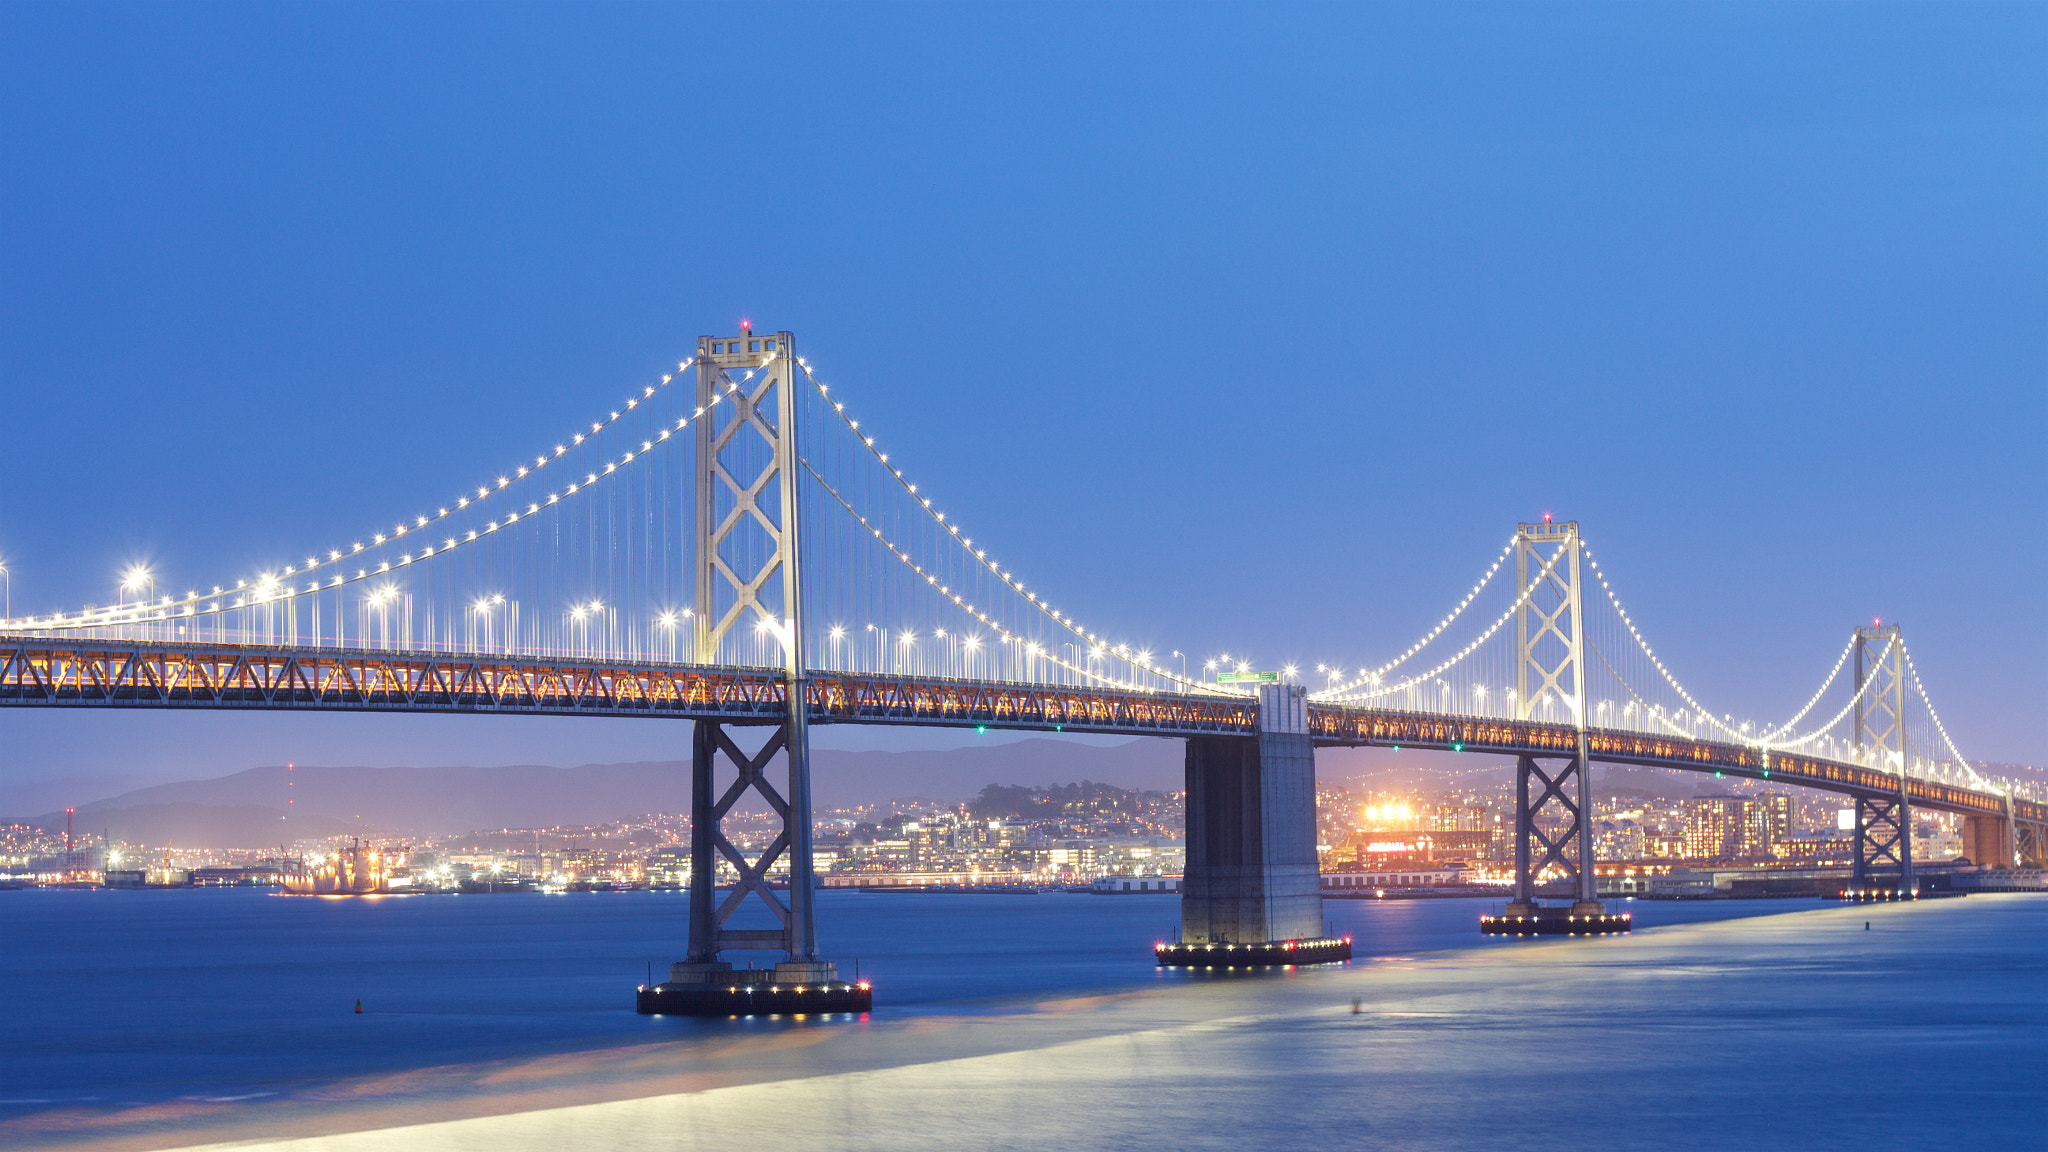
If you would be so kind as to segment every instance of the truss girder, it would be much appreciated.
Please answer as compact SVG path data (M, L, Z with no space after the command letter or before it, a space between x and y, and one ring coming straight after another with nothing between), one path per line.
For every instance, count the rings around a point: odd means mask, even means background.
M1585 729L1590 758L1603 762L1723 773L1850 794L1898 794L1899 777L1864 765L1772 751L1765 754L1751 746L1621 730ZM1322 746L1396 746L1502 754L1568 754L1575 746L1579 730L1567 724L1310 705L1310 734ZM1941 782L1912 778L1905 785L1913 806L1958 813L2004 815L2005 797ZM2015 809L2048 814L2048 804L2015 799Z
M494 658L340 650L124 645L91 647L39 639L0 646L0 706L257 708L372 711L389 710L773 719L786 716L786 673L781 669ZM1256 734L1258 710L1247 697L1178 696L1113 689L815 673L806 685L811 722L993 727L1141 735ZM1668 735L1590 728L1584 731L1592 760L1718 772L1850 794L1898 794L1899 777L1864 765ZM1495 754L1570 755L1579 735L1573 725L1310 704L1309 725L1313 741L1322 746L1396 745ZM2005 797L1936 781L1909 777L1904 788L1912 806L1957 813L2007 815ZM2048 804L2014 799L2013 816L2037 824L2048 820ZM294 671L288 685L281 674L289 660Z

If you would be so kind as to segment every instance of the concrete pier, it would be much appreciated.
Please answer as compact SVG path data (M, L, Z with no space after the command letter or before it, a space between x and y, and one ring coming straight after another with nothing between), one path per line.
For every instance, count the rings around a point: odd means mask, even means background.
M1994 869L2010 869L2016 866L2014 847L2013 822L2004 817L1971 815L1964 818L1961 838L1963 855L1975 864Z
M1185 742L1187 857L1182 888L1182 944L1246 944L1319 938L1324 934L1316 843L1314 755L1308 732L1304 689L1297 685L1263 684L1260 699L1260 734L1256 737L1192 737Z

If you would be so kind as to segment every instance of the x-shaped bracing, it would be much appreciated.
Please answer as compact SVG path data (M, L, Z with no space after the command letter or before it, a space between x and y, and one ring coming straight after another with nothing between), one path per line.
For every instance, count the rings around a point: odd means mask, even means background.
M1858 797L1856 801L1857 829L1857 863L1866 870L1875 865L1886 863L1904 867L1905 829L1905 806L1895 798Z
M714 729L717 747L737 767L738 775L713 807L709 828L693 830L695 834L710 833L715 849L734 866L740 878L716 912L713 924L722 926L751 893L759 896L787 929L791 912L767 884L766 873L789 847L788 804L763 774L763 769L784 747L787 731L779 725L758 752L749 757L720 725ZM750 789L759 793L783 821L784 828L755 861L750 862L722 833L722 819Z
M1570 586L1555 571L1568 545L1564 545L1547 561L1538 582L1530 587L1526 610L1537 618L1538 626L1524 643L1523 657L1540 678L1541 683L1527 693L1521 704L1522 716L1533 715L1535 704L1554 691L1576 715L1580 700L1578 686L1584 682L1584 669L1577 664L1578 647L1560 624L1570 614L1572 634L1582 633L1582 623L1573 609ZM1554 636L1564 649L1554 666L1546 667L1536 652L1546 636ZM1533 594L1538 588L1553 589L1558 599L1554 609L1546 612ZM1561 681L1567 668L1571 669L1573 688L1569 692Z
M1530 885L1552 862L1566 868L1575 880L1579 875L1580 863L1565 855L1565 849L1576 837L1583 814L1576 802L1565 789L1580 767L1576 758L1565 761L1553 777L1545 772L1534 757L1523 757L1523 765L1543 786L1541 793L1532 800L1523 814L1517 834L1527 834L1543 847L1542 857L1532 861L1527 877ZM1569 817L1568 821L1557 840L1546 835L1537 822L1537 818L1553 798Z
M755 382L750 375L744 392L724 369L717 369L713 391L721 382L736 411L723 427L714 427L705 450L711 474L727 488L734 503L700 543L713 570L721 577L735 600L713 619L714 606L704 605L709 633L715 646L749 608L772 620L779 618L761 603L762 587L781 570L785 555L784 534L787 528L762 508L762 497L769 483L792 484L795 477L784 474L784 430L766 421L760 411L776 387L793 387L793 379L786 366L770 366ZM719 550L744 520L753 519L777 546L750 577L733 570ZM744 427L756 431L769 451L769 458L749 483L743 483L730 472L722 455ZM786 604L783 615L793 610Z
M2037 868L2042 866L2043 856L2043 833L2047 826L2030 822L2016 821L2013 825L2013 857L2016 867Z

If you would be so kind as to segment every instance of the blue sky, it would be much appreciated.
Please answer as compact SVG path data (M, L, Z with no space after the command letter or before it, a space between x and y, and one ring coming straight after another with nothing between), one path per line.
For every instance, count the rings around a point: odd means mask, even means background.
M1161 6L11 5L0 9L0 434L9 468L0 532L17 612L101 599L134 557L194 584L439 496L618 396L744 315L785 328L956 512L1065 603L1174 648L1353 663L1402 648L1466 589L1522 518L1576 517L1661 653L1702 697L1737 714L1783 715L1805 698L1856 621L1900 620L1956 741L1975 758L2047 761L2043 513L2048 511L2048 7L2016 5ZM679 754L680 726L446 719L6 714L0 782L99 772L181 777L274 762L591 762Z

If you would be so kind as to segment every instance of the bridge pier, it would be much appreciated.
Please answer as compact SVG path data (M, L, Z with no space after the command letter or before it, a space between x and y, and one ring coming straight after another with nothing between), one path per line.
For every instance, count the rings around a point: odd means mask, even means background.
M1592 810L1589 765L1581 732L1581 751L1567 758L1520 755L1517 764L1514 897L1501 916L1481 916L1481 932L1490 935L1595 935L1630 931L1633 914L1609 914L1598 899L1591 831ZM1567 907L1542 905L1537 890L1538 876L1554 863L1570 873L1573 902ZM1554 837L1539 823L1547 808L1561 814L1565 823ZM1559 760L1554 768L1545 769L1543 760Z
M1544 869L1555 863L1571 873L1573 904L1571 915L1604 913L1597 896L1590 817L1592 809L1588 761L1575 754L1547 773L1536 756L1524 755L1517 759L1516 857L1515 894L1507 914L1533 916L1541 911L1536 890L1537 880ZM1547 806L1562 813L1566 825L1554 839L1538 823ZM1541 783L1540 791L1531 799L1532 781Z
M1196 736L1186 739L1186 861L1182 883L1182 926L1178 943L1157 946L1159 964L1230 967L1317 962L1350 958L1350 941L1325 937L1316 836L1314 749L1307 728L1305 690L1294 684L1261 685L1259 734L1255 737Z
M733 736L741 726L703 720L694 721L691 768L692 838L688 951L684 960L672 964L668 981L639 990L638 1009L645 1014L716 1015L868 1011L872 992L864 985L840 980L835 964L818 958L813 917L814 877L811 848L807 730L800 718L776 726L758 749L748 753ZM782 832L751 862L722 832L723 817L751 790L782 818ZM748 929L724 926L753 895L780 921L778 928ZM770 968L736 969L721 956L727 950L781 949L787 957ZM779 899L766 874L786 854L789 861L788 901ZM718 860L728 861L738 873L738 880L721 902L716 885ZM787 761L787 796L777 790L765 772L778 753ZM717 763L722 755L735 769L736 777L722 792L716 787Z
M1963 855L1977 866L1996 869L2009 869L2016 866L2016 830L2014 821L2006 816L1970 815L1964 818L1961 838Z

